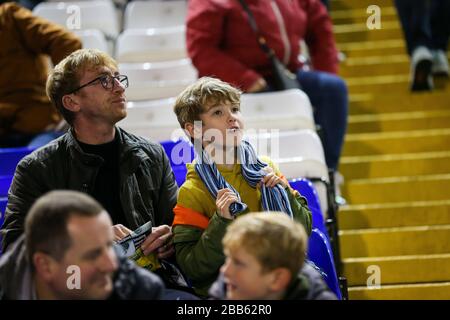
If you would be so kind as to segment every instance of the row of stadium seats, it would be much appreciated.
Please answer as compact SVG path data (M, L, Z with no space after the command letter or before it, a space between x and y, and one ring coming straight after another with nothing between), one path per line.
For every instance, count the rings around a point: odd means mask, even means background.
M122 18L122 9L116 9L114 3L109 0L79 1L66 1L49 1L39 3L33 10L34 14L43 17L72 29L97 29L101 31L109 38L117 38L121 30L138 29L157 29L184 25L187 11L187 1L183 0L173 1L133 1L128 3Z
M127 95L130 101L166 98L175 96L188 84L193 82L197 77L197 72L187 57L185 34L186 1L131 1L126 7L123 16L123 33L121 28L122 13L121 9L116 9L112 1L88 1L42 2L33 9L34 14L64 26L78 35L81 39L84 48L95 48L109 53L120 63L119 70L129 76L130 86Z

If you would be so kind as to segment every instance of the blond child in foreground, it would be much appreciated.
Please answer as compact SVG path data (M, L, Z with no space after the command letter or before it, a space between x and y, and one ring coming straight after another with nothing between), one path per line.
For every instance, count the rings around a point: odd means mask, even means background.
M299 223L289 218L286 214L278 212L260 212L246 215L239 218L229 226L223 239L223 243L226 260L221 269L221 274L210 290L210 295L217 299L244 300L328 300L336 298L321 278L320 274L310 266L304 263L308 239L303 226Z

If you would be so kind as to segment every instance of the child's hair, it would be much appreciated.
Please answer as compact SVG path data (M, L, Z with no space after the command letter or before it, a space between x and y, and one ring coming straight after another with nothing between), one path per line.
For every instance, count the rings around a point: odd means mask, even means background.
M258 212L247 214L240 217L229 226L223 240L223 245L225 250L233 251L239 248L243 249L249 254L255 257L260 263L264 272L268 272L278 268L287 268L294 277L297 274L303 265L307 248L307 242L308 238L304 226L288 217L285 213L279 212Z
M234 105L240 105L240 99L241 91L227 83L215 78L209 77L202 77L182 91L177 98L175 103L174 110L181 128L185 129L185 123L194 123L195 120L200 120L199 115L206 111L206 107L210 106L214 106L221 103L229 102Z

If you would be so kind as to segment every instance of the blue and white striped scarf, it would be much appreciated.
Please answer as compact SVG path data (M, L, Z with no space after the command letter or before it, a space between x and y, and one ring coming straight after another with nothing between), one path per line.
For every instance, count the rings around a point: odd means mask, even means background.
M201 152L197 152L197 162L195 166L195 170L202 180L213 198L216 199L219 189L227 188L233 191L239 200L231 204L229 209L232 216L237 214L246 210L247 205L242 202L239 194L224 178L217 168L216 164L212 161L208 153L202 148ZM237 151L240 159L242 175L252 188L256 188L256 186L267 173L262 169L268 165L258 158L252 145L247 141L243 140ZM267 187L261 182L261 203L264 211L281 211L287 213L292 219L293 215L288 196L282 185L278 184L274 188ZM202 156L201 160L199 157L200 153Z

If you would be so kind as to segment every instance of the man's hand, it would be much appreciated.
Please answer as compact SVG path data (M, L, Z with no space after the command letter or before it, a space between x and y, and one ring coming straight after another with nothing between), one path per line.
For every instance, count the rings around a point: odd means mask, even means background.
M227 188L225 188L218 191L216 202L217 211L219 215L227 219L228 219L232 220L233 218L229 210L230 205L235 202L239 202L237 197L233 191Z
M113 226L114 241L118 241L122 239L132 232L131 230L121 224L118 224Z
M144 254L147 255L153 252L156 252L158 258L163 259L167 258L173 255L175 251L174 246L172 240L173 236L171 227L167 225L163 225L152 228L152 232L144 241L141 246Z

